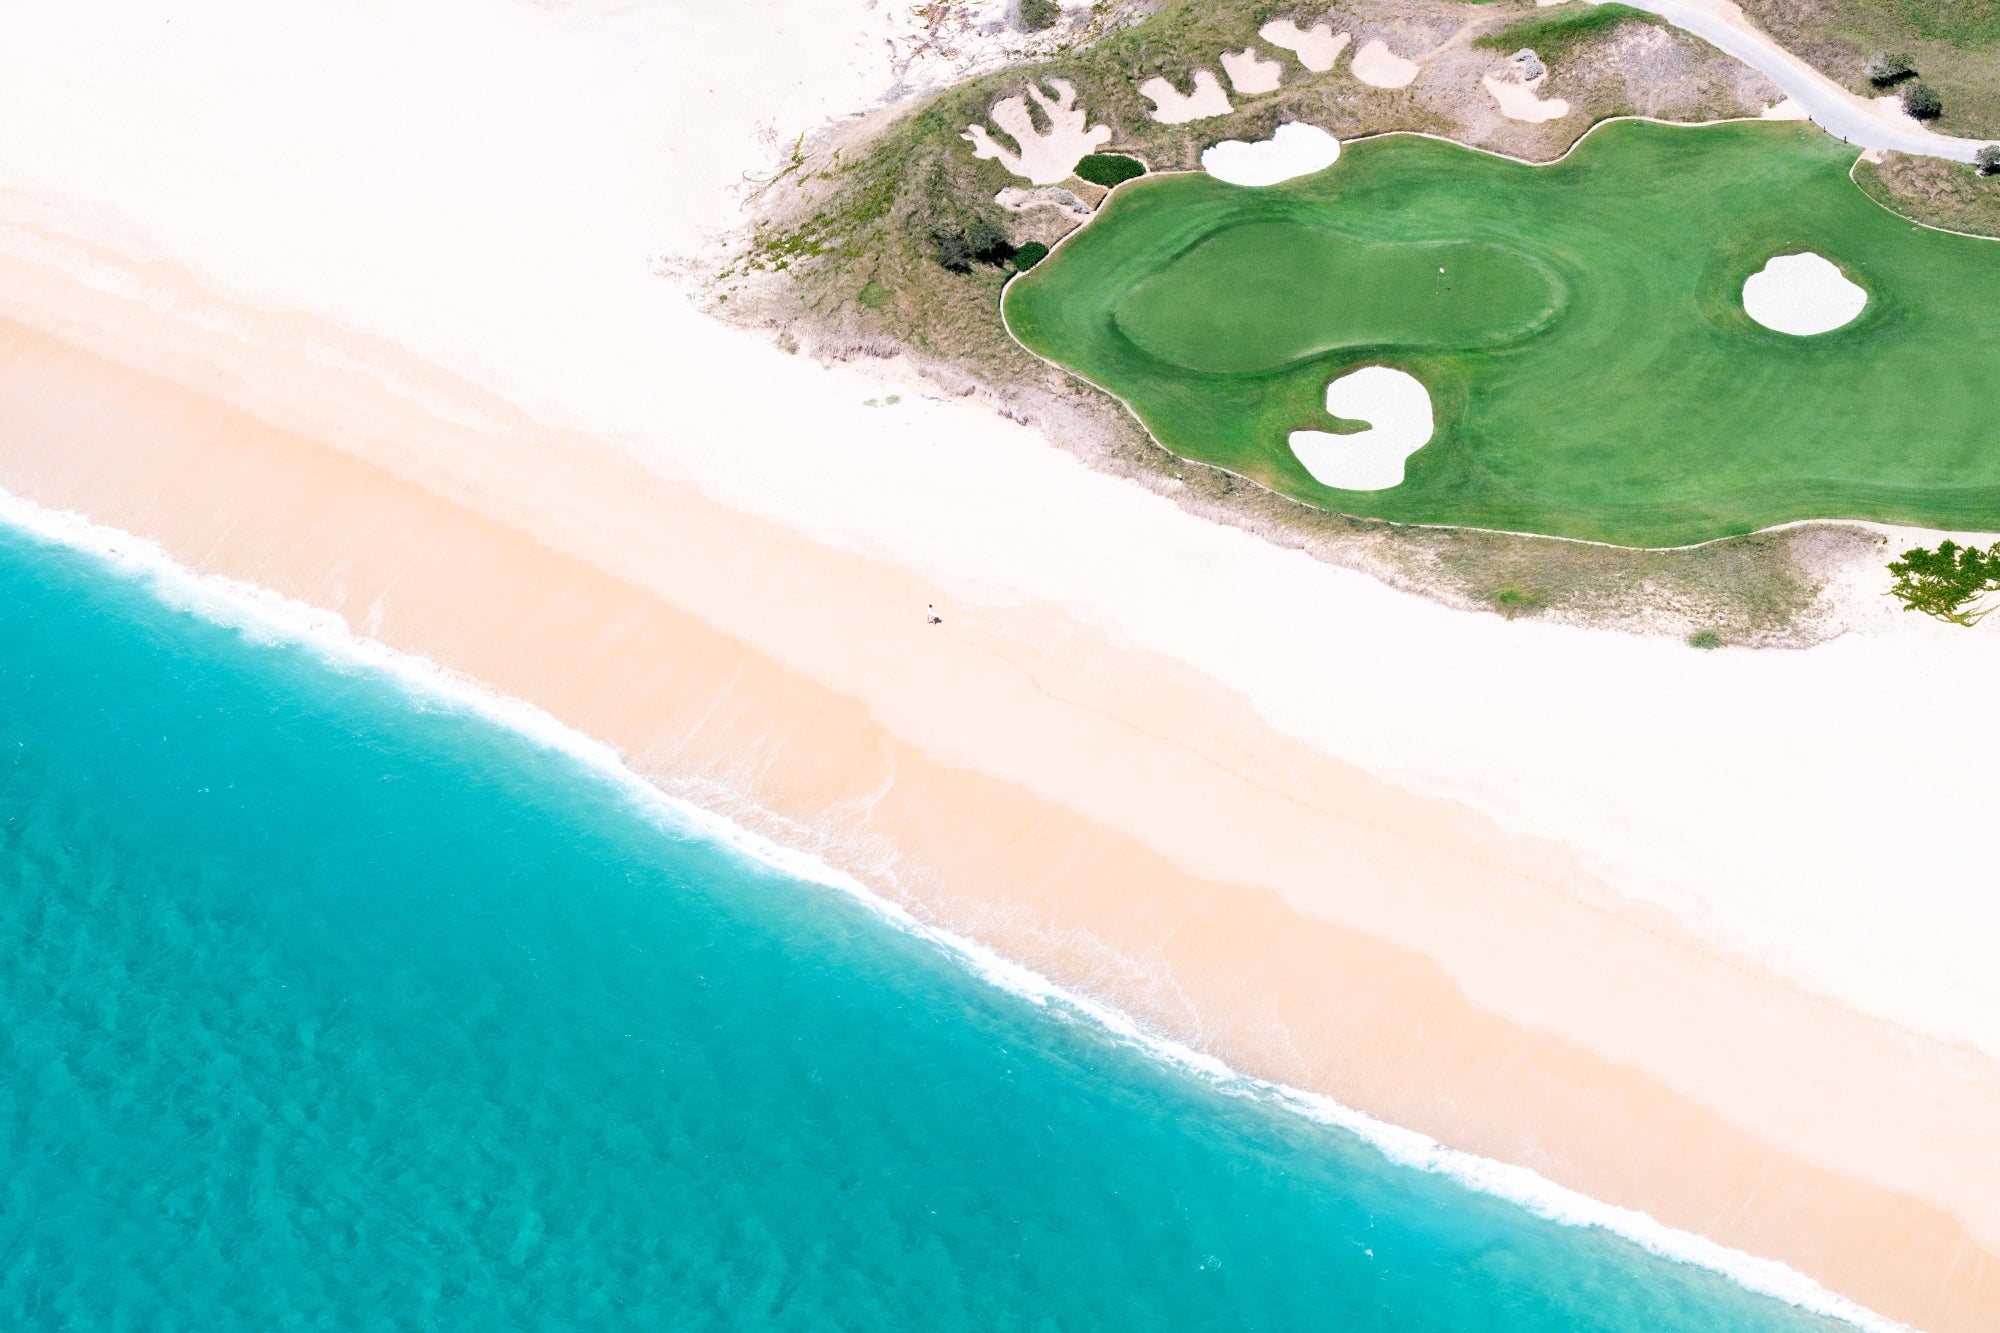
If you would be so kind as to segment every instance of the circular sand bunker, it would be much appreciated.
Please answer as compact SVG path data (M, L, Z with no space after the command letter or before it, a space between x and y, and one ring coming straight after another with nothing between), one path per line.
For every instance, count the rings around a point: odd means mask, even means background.
M1384 366L1368 366L1330 382L1326 395L1326 408L1333 415L1369 423L1370 429L1348 435L1306 430L1291 432L1288 441L1294 454L1317 482L1332 488L1359 491L1384 490L1400 485L1405 478L1405 460L1430 440L1435 428L1431 400L1423 383L1407 372Z
M1831 331L1847 324L1860 314L1868 299L1866 291L1846 277L1838 266L1814 252L1772 257L1762 270L1746 279L1741 296L1746 313L1762 326L1792 335L1807 336Z

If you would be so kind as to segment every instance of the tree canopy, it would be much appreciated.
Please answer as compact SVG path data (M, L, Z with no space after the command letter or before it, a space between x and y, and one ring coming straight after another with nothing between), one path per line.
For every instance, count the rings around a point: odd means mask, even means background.
M2000 541L1984 551L1976 547L1961 547L1947 538L1936 550L1913 548L1887 567L1895 578L1891 590L1907 610L1920 612L1954 624L1971 627L1996 607L1974 605L1984 594L2000 591Z
M1942 114L1942 99L1935 89L1926 83L1919 81L1903 85L1901 96L1902 105L1907 114L1919 120L1935 119Z

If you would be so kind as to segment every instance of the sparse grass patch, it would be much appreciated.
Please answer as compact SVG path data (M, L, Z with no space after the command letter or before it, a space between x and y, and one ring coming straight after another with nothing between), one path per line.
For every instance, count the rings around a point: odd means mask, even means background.
M1512 620L1520 616L1534 614L1547 606L1544 594L1513 584L1508 584L1492 590L1488 593L1488 599L1496 610L1508 619Z
M1701 628L1688 635L1686 642L1691 647L1698 650L1709 651L1719 648L1723 642L1720 632L1713 628Z
M2000 238L2000 177L1982 176L1974 166L1940 160L1891 153L1878 163L1860 161L1853 172L1857 184L1880 205L1913 221L1961 232Z
M857 297L861 304L871 309L879 309L886 305L890 297L890 291L877 281L870 279L860 290Z

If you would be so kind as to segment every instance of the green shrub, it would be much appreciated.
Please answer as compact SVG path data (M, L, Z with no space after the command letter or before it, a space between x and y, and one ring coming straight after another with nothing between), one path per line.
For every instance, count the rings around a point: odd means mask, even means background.
M1720 632L1712 628L1705 628L1696 631L1689 635L1686 641L1690 647L1705 651L1714 650L1721 645Z
M1992 176L2000 173L2000 144L1986 144L1975 152L1974 162L1980 176Z
M1016 249L1012 262L1017 270L1024 271L1032 267L1046 257L1049 252L1049 247L1041 242L1029 242Z
M857 298L862 305L872 309L879 309L887 303L890 295L889 290L871 278L860 290Z
M1074 173L1085 181L1108 188L1145 174L1146 168L1140 161L1122 154L1091 154L1080 160Z
M1048 28L1058 21L1062 13L1058 0L1019 0L1019 16L1022 27L1028 31L1040 31Z
M1902 52L1878 51L1869 57L1865 67L1867 78L1878 87L1885 87L1916 76L1917 68L1912 57Z
M1936 119L1943 111L1941 96L1931 86L1920 81L1914 81L1904 85L1901 94L1902 106L1906 113L1919 120Z

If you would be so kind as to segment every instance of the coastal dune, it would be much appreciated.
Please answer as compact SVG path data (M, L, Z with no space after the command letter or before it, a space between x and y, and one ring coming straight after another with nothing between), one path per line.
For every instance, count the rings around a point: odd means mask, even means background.
M695 78L698 22L501 6L489 23L442 3L410 12L316 10L345 85L365 67L408 102L346 120L316 73L287 66L297 38L221 4L190 10L187 34L94 37L93 16L39 15L0 50L0 112L56 131L0 143L0 488L158 542L178 561L338 612L357 631L534 704L617 749L658 784L851 872L875 890L1232 1063L1797 1269L1843 1295L1926 1329L1976 1330L2000 1307L2000 1011L1991 961L2000 925L1976 860L1867 827L1888 792L1944 810L1995 776L1993 706L1913 687L2000 666L1995 635L1899 628L1804 653L1725 653L1446 611L1190 516L898 371L823 368L699 319L655 272L660 249L693 249L759 141L759 99L801 72L741 55L732 80ZM861 51L877 34L863 8L768 4L770 25L825 24L828 49ZM486 71L449 107L419 97L423 71L448 51ZM874 96L860 57L799 104L803 118ZM236 102L212 71L248 54L265 79ZM714 133L691 148L670 127L698 117Z

